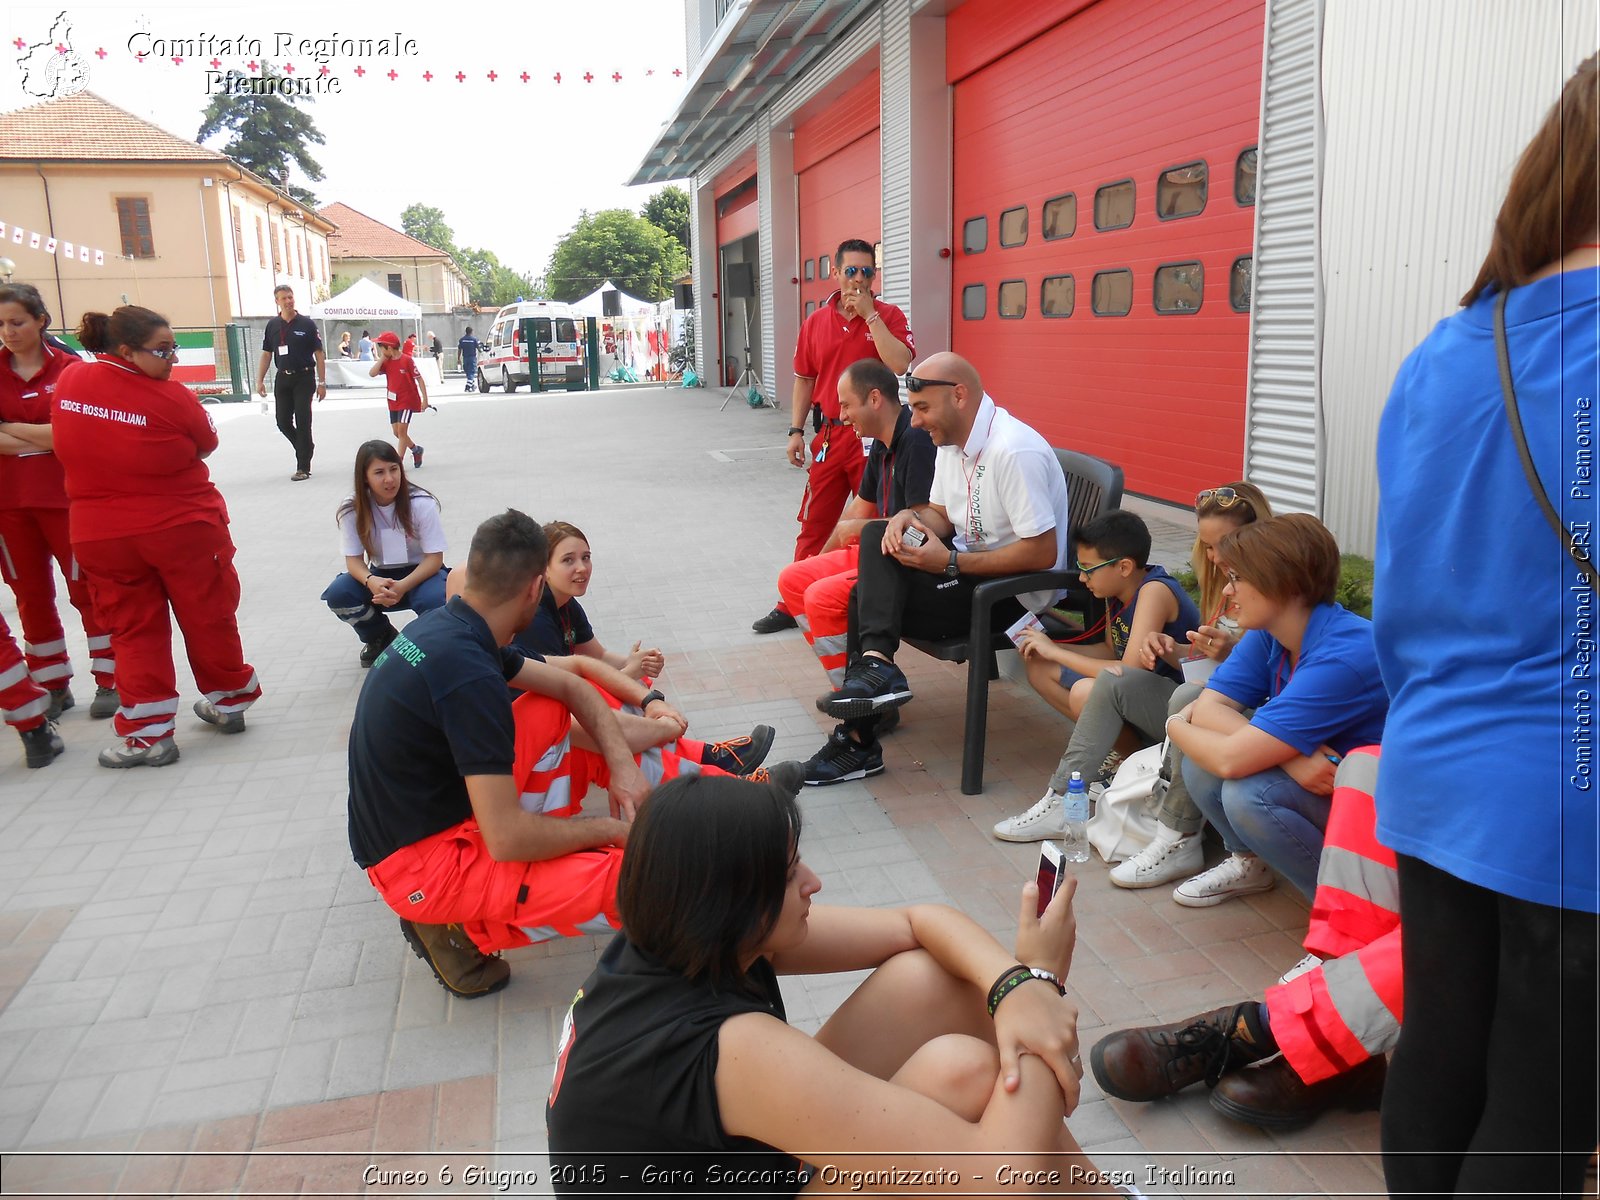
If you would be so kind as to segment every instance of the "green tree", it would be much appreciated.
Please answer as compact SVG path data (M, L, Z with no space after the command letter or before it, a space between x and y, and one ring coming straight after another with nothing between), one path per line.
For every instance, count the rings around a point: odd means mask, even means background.
M227 73L228 83L240 91L224 90L213 97L203 112L203 121L195 139L201 143L225 131L232 135L221 151L249 170L273 183L305 207L314 208L318 202L312 191L291 182L291 168L297 166L307 181L320 182L325 175L308 147L326 142L309 114L296 107L297 102L312 103L312 95L298 95L292 100L274 92L257 93L247 90L256 78L234 69ZM276 68L264 65L260 79L280 78Z
M668 185L645 202L642 211L643 217L675 238L686 251L690 248L690 196L684 189L675 185Z
M609 279L624 290L643 299L660 300L670 295L671 281L688 270L687 254L677 240L657 225L625 209L610 209L592 214L584 210L575 226L557 245L544 279L554 299L568 301L583 297Z
M347 290L359 281L359 276L346 275L335 272L328 286L329 297L338 295Z
M454 256L463 268L453 238L453 231L445 221L444 214L439 208L416 203L406 208L401 215L402 229L407 235Z

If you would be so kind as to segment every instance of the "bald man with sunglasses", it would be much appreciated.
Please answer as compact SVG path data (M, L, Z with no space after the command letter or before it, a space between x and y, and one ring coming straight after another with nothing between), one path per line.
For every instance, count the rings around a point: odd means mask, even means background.
M877 272L873 247L862 239L849 239L839 244L831 273L839 288L802 324L795 351L791 422L786 452L790 464L806 469L805 424L809 414L815 428L806 488L797 517L801 527L795 546L794 562L817 555L827 542L848 500L858 491L866 460L860 437L841 417L837 385L842 372L855 361L877 357L897 375L908 370L914 354L914 339L903 311L875 297L872 288ZM763 634L796 627L796 619L781 599L772 611L753 623L753 632Z

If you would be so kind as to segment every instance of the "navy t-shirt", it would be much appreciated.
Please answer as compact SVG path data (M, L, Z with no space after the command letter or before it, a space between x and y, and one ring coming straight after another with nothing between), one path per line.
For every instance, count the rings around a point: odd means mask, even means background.
M1314 607L1305 630L1298 665L1291 665L1286 649L1263 629L1249 630L1207 682L1207 688L1255 710L1250 723L1307 756L1325 742L1341 755L1353 749L1381 742L1389 701L1378 667L1371 622L1332 602Z
M907 507L917 507L927 502L930 494L935 462L935 448L928 433L911 425L911 408L901 405L893 436L887 446L881 439L874 442L869 453L858 494L875 505L879 517L889 517Z
M505 685L522 667L525 656L515 649L498 647L484 619L459 597L411 621L372 666L358 699L349 740L348 833L354 860L363 868L373 866L397 850L469 819L473 813L464 778L473 775L511 775L514 761L514 725Z
M542 592L538 609L531 623L516 635L510 646L530 655L547 656L564 656L576 653L575 648L593 640L595 636L592 626L583 608L576 598L569 599L566 604L558 608L550 589L547 585Z
M1163 566L1149 565L1133 601L1124 607L1114 600L1108 605L1108 615L1113 647L1117 657L1121 659L1131 635L1140 594L1147 583L1156 582L1164 584L1175 596L1178 606L1178 615L1160 630L1181 646L1185 645L1188 633L1197 628L1201 621L1198 606L1181 585ZM1154 673L1179 683L1183 681L1182 672L1159 658Z

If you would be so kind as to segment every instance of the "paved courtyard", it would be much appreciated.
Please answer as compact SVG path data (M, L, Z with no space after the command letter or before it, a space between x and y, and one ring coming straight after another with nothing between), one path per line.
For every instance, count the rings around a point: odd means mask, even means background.
M215 409L223 441L210 465L231 509L244 595L239 614L245 649L266 688L243 736L223 738L187 714L195 693L180 660L180 762L163 770L104 771L93 760L112 732L86 716L86 674L61 728L68 752L47 770L26 771L14 736L0 742L0 1191L7 1195L547 1194L542 1108L561 1019L600 945L589 938L509 953L514 978L499 995L467 1003L450 998L404 944L393 917L351 861L345 837L345 741L359 686L358 643L317 598L341 565L333 518L359 441L388 434L380 396L346 393L318 408L314 478L291 484L292 454L257 403ZM786 412L720 405L721 391L649 387L585 394L464 396L457 377L415 428L428 462L414 477L440 497L454 564L462 561L474 525L505 506L575 522L592 538L597 572L586 604L605 643L661 645L668 663L660 684L702 738L736 734L760 720L778 728L774 759L809 756L830 727L811 705L824 680L798 632L758 638L748 627L775 599L774 579L791 552L801 475L781 463ZM1010 944L1019 889L1038 851L993 841L988 826L1036 799L1067 737L1063 722L1012 677L992 685L985 794L959 793L964 670L906 651L901 659L917 696L886 745L887 773L871 781L806 792L803 854L824 880L823 901L877 905L937 900L958 905ZM1206 911L1176 907L1165 890L1120 892L1097 859L1078 868L1079 941L1071 978L1085 1049L1114 1027L1169 1020L1254 995L1299 957L1307 906L1286 886ZM1071 1128L1105 1168L1130 1171L1150 1195L1344 1195L1381 1193L1375 1114L1333 1114L1301 1133L1276 1136L1230 1122L1209 1108L1203 1088L1149 1106L1104 1099L1089 1077ZM855 978L785 982L793 1021L814 1030L854 984ZM1193 536L1179 519L1157 520L1158 560L1176 568ZM1148 1183L1150 1166L1218 1172L1221 1182ZM81 630L68 629L77 667L86 663Z

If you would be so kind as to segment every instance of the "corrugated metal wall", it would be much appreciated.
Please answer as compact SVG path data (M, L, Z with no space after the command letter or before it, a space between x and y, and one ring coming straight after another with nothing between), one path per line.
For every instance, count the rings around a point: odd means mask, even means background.
M1321 124L1318 90L1319 41L1323 18L1321 0L1270 0L1264 36L1262 106L1246 421L1245 476L1262 488L1278 511L1319 511L1317 457L1317 382L1320 330L1317 230Z
M911 271L907 269L911 232L911 0L886 0L880 9L880 133L883 261L901 269L886 269L879 291L885 301L895 304L910 314Z
M1349 551L1372 553L1377 502L1374 460L1377 421L1401 361L1438 320L1452 313L1480 266L1511 169L1578 62L1596 49L1596 4L1591 0L1343 0L1327 7L1323 29L1322 77L1327 136L1322 175L1323 344L1321 381L1325 439L1323 517ZM1272 162L1263 154L1263 184Z

